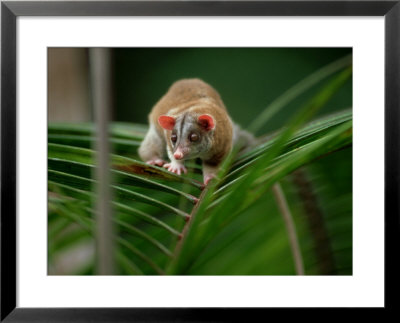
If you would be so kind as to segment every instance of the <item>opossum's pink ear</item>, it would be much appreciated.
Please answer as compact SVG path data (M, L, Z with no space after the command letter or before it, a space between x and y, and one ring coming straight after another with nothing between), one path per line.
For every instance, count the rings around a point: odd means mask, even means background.
M215 127L215 122L212 116L211 116L207 114L203 114L205 115L200 115L198 118L198 123L207 131L213 130Z
M167 130L171 130L174 128L175 122L175 118L173 117L163 115L158 118L158 121L161 127Z

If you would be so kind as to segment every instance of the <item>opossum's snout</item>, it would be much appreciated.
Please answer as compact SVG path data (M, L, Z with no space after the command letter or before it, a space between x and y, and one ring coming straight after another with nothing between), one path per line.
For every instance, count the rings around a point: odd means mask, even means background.
M184 155L183 154L181 150L177 150L174 154L174 158L178 160L182 159Z
M189 152L189 149L185 148L177 147L177 148L174 153L174 155L173 153L175 159L180 160L184 158Z

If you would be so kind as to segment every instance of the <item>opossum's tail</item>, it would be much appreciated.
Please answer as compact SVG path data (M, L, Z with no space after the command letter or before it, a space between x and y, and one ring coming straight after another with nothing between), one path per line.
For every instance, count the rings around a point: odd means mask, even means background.
M244 130L238 125L234 123L233 126L233 142L234 146L238 146L241 153L242 152L249 150L257 144L257 141L255 137L249 132L245 130Z

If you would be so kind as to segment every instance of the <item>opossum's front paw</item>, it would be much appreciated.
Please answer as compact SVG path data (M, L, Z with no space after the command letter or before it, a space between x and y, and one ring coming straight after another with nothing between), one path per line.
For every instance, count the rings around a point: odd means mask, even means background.
M187 169L186 168L183 164L176 162L172 161L172 162L164 164L163 167L167 169L168 169L168 171L175 173L179 175L181 175L181 173L187 173Z
M207 185L208 185L208 184L212 179L216 177L216 175L212 173L210 174L204 175L204 184Z
M164 165L166 162L163 160L159 158L153 158L155 159L151 159L145 162L147 163L145 164L160 166L160 167Z

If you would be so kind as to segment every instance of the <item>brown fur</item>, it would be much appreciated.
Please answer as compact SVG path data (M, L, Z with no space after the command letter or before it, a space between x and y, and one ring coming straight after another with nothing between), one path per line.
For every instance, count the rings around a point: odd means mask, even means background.
M208 164L213 165L218 165L230 151L232 147L233 128L232 123L227 113L227 111L218 93L209 85L199 79L184 79L174 83L167 92L158 102L154 107L149 116L149 122L155 125L158 134L165 140L166 144L171 145L170 141L165 138L164 130L158 123L159 116L166 115L177 116L188 110L196 116L204 114L209 114L214 118L216 125L213 135L213 142L211 150L204 153L203 161ZM167 136L170 136L169 130Z

